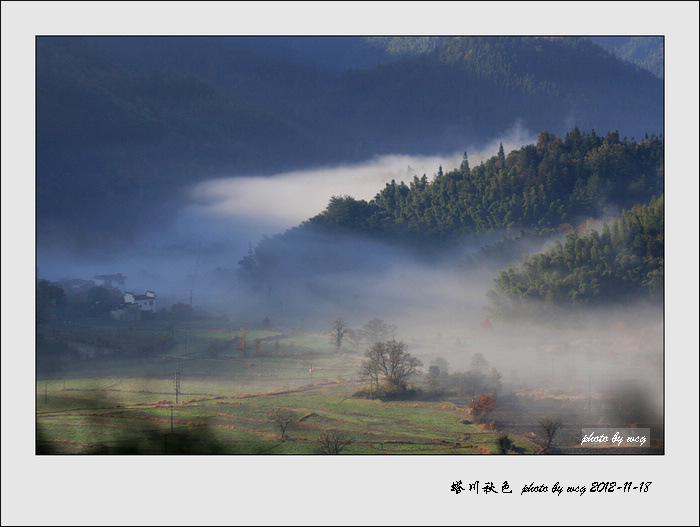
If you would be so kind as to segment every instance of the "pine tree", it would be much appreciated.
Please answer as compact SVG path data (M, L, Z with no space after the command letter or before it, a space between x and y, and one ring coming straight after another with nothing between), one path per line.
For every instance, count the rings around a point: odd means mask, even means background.
M502 143L501 141L499 148L497 156L501 164L501 167L504 168L505 166L505 157L504 148Z
M463 155L463 159L460 166L460 170L464 175L468 175L470 173L470 169L469 165L467 152L465 151Z

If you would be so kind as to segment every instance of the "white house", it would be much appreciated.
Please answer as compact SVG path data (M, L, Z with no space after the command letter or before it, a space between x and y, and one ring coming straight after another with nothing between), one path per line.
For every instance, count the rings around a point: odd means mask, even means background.
M147 291L142 295L135 295L129 292L124 293L124 304L129 305L138 305L142 312L147 312L156 313L156 294L151 291Z
M130 292L125 292L123 296L125 302L110 313L111 318L118 320L137 320L141 319L144 313L149 314L156 314L156 294L151 291L147 291L142 295L136 295Z

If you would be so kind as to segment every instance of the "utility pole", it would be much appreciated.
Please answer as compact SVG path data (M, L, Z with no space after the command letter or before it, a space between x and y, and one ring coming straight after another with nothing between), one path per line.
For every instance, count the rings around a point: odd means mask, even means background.
M179 363L175 374L175 390L176 404L180 403L179 402L178 397L179 399L180 387L180 366Z
M173 432L173 407L171 404L170 408L171 412L170 413L171 434L172 436Z

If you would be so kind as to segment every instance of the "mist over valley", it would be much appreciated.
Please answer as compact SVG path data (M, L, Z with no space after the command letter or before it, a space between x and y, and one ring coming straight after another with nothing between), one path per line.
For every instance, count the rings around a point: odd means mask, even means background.
M319 453L435 453L586 454L577 435L584 426L637 427L651 430L649 454L663 453L664 145L662 79L621 59L586 38L476 37L447 38L41 37L37 38L37 376L45 391L38 404L38 448L43 453ZM135 423L152 418L154 428L102 430L99 440L57 425L53 412L79 403L107 408L103 418ZM558 442L542 438L546 418L561 425ZM327 408L345 404L353 409L344 418ZM95 418L80 411L70 418L81 424ZM431 426L435 437L425 438L421 426Z

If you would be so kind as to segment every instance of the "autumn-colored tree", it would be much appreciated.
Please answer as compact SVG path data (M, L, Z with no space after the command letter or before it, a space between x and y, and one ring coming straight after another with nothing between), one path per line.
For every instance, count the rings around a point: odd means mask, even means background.
M245 330L243 330L241 338L239 345L239 349L243 352L243 355L247 355L247 352L248 348L246 339L247 333Z
M476 419L480 419L487 415L495 410L496 404L495 397L489 394L481 394L478 399L469 403L468 408L472 416Z

